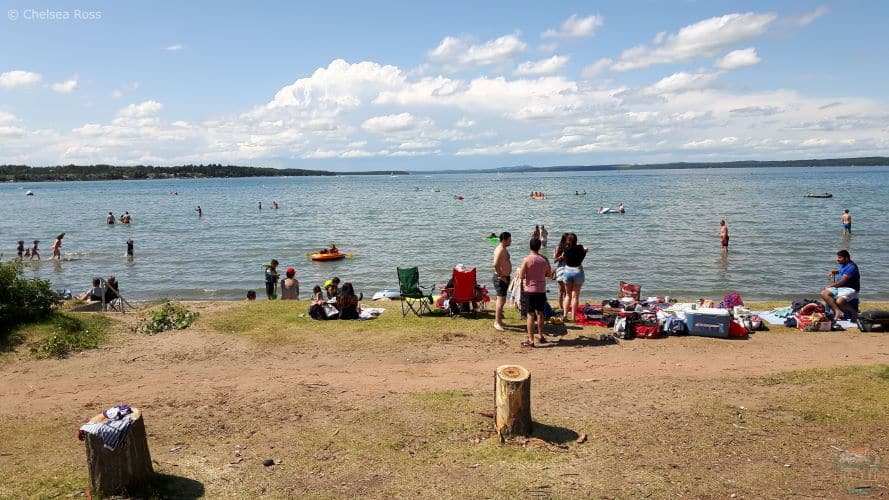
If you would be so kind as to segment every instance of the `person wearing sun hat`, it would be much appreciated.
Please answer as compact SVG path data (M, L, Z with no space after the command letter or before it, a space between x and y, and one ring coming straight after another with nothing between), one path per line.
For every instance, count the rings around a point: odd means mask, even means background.
M285 273L285 278L280 282L281 288L281 300L299 300L299 282L294 278L296 272L294 268L288 267Z

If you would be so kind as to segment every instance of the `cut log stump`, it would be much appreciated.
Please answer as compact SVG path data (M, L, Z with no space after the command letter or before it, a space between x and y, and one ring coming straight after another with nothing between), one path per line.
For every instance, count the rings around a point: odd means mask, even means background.
M94 495L110 496L137 492L147 485L153 471L144 422L138 408L132 408L133 413L127 417L133 420L127 430L126 443L114 450L106 448L101 438L85 432L84 437L91 489ZM92 418L89 422L99 422L106 419L101 414Z
M530 372L523 367L516 365L502 365L495 370L495 388L494 392L495 406L495 428L502 442L508 438L519 436L530 436L533 429L533 424L531 416L530 387Z

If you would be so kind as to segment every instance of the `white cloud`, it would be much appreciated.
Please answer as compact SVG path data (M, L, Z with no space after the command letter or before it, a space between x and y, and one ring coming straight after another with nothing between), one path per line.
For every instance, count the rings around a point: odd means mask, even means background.
M166 51L175 52L183 49L184 45L180 43L175 43L177 44L172 44L166 47L165 49Z
M63 82L54 83L51 87L53 91L61 93L70 93L74 91L78 86L78 81L76 77L75 78L69 79Z
M375 117L365 120L360 127L368 132L386 134L391 133L411 131L423 126L431 125L430 120L418 119L409 113L404 113Z
M761 60L758 55L755 48L747 48L730 52L715 62L714 67L719 69L730 70L753 65L758 64Z
M449 36L444 38L436 48L427 53L427 57L430 62L441 65L448 72L455 72L484 66L504 64L523 52L527 49L527 44L521 41L517 34L509 34L478 44L471 44L468 37L460 38Z
M718 73L701 71L695 73L679 72L666 77L662 79L653 85L646 88L643 93L654 95L671 94L699 90L711 87L719 75Z
M536 61L528 61L520 64L514 72L516 76L527 76L553 74L562 70L568 62L568 57L564 56L553 56L547 59Z
M603 25L604 19L601 15L592 15L581 18L577 14L573 14L563 22L559 30L550 29L541 34L542 38L565 37L589 37L594 36L595 30Z
M0 88L11 89L19 87L25 87L37 85L42 81L42 77L40 74L32 72L20 70L7 71L9 72L0 73Z
M8 126L0 126L0 137L20 137L26 134L24 130L18 127Z
M159 113L163 108L162 104L154 100L150 100L135 104L131 104L119 110L117 114L118 118L145 118L153 116Z
M17 118L13 114L1 111L0 112L0 124L5 123L7 123L17 121Z
M334 116L344 109L354 108L371 99L381 91L402 87L406 79L405 75L395 66L366 62L350 64L340 58L331 62L327 68L319 68L310 77L300 79L278 91L273 100L266 105L266 109L285 108L295 108L313 111L309 114L315 118L319 114Z
M611 66L613 62L610 58L601 58L594 63L583 68L581 74L581 78L586 79L592 79Z
M818 7L813 11L805 14L799 17L796 21L797 24L801 26L805 26L809 24L819 17L825 14L829 11L828 7L824 5Z
M663 43L656 43L654 48L642 45L624 51L619 60L612 68L617 71L624 71L643 68L656 64L684 63L701 57L711 57L731 46L759 36L764 32L777 16L772 13L763 14L749 13L734 13L723 16L711 18L683 27L678 33L661 38Z

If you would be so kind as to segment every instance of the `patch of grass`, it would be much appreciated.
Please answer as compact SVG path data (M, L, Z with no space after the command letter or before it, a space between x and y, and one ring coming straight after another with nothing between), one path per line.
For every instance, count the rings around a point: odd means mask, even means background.
M184 305L174 302L167 302L162 304L159 308L148 311L146 315L135 328L135 331L151 335L165 331L175 329L184 329L191 325L198 317L198 313L191 311Z
M493 342L497 336L491 336L491 319L485 314L480 314L478 318L449 318L445 316L427 315L420 317L411 314L403 318L399 302L363 302L362 307L382 308L386 311L376 319L367 321L315 320L308 316L309 301L259 301L244 303L209 316L204 324L221 333L245 337L262 344L273 345L290 345L299 344L335 346L342 349L363 348L370 346L387 346L394 342L416 344L461 341Z
M85 491L88 481L86 463L83 446L73 435L78 425L64 419L42 417L32 420L4 418L0 425L0 436L3 436L3 451L7 453L0 455L0 498L54 498ZM35 449L40 451L42 459L34 460Z
M29 348L29 352L37 358L65 357L72 351L97 348L105 341L104 333L110 322L106 317L99 315L79 315L68 313L55 313L49 320L27 327L28 332L23 332L26 337L34 339Z
M785 383L791 386L799 386L797 390L789 390L785 395L784 405L808 421L829 425L857 423L867 423L876 425L889 422L889 418L885 410L889 405L889 366L878 365L862 367L842 367L827 369L797 370L764 378L763 382L767 385L773 385Z

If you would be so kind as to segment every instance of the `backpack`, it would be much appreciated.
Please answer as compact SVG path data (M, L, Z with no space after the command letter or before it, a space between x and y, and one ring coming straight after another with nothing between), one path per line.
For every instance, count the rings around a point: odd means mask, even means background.
M732 310L736 306L743 306L744 304L741 296L737 293L731 293L724 297L720 305L721 308Z

